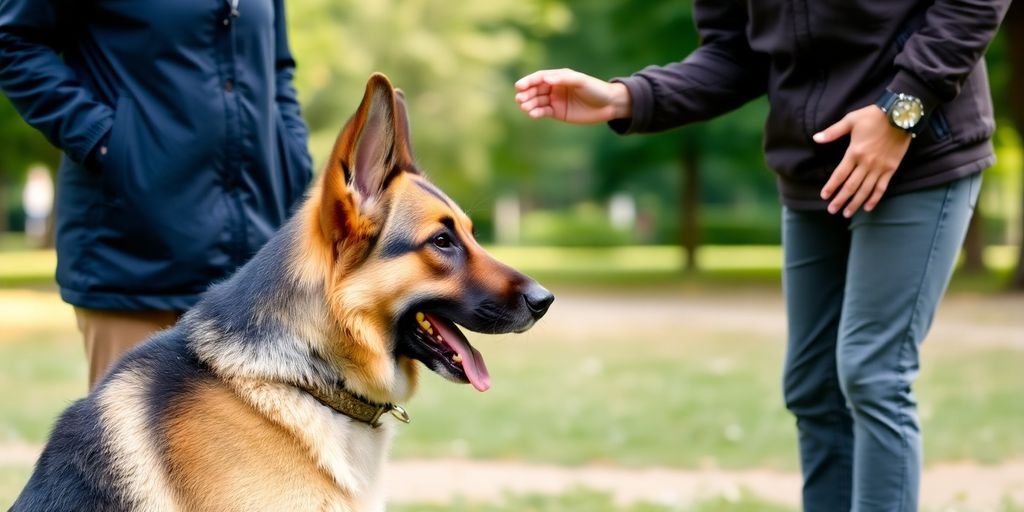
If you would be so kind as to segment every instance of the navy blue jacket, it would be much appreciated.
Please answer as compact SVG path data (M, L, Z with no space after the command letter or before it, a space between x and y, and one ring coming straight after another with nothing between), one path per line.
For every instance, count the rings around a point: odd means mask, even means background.
M311 179L311 162L306 145L307 133L291 82L295 65L288 46L283 0L240 0L237 17L231 15L230 0L0 0L0 86L27 122L39 130L66 154L59 173L57 192L57 279L63 299L76 306L112 310L185 310L193 305L201 292L245 262L285 220Z

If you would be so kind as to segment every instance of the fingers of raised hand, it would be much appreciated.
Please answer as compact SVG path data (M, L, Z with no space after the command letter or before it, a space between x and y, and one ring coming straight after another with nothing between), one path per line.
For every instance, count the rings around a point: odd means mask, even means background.
M517 91L524 91L533 87L535 87L544 83L544 78L555 70L538 70L517 80L514 85Z
M522 78L515 83L515 88L519 91L524 91L532 87L536 87L544 85L579 85L587 76L568 68L562 68L560 69L549 69L537 71Z
M541 94L538 93L522 97L519 95L516 96L516 100L522 110L527 111L540 106L550 105L551 98L549 93Z
M552 88L550 85L541 83L537 85L526 88L516 93L515 98L516 101L521 104L524 102L534 98L538 96L550 94Z

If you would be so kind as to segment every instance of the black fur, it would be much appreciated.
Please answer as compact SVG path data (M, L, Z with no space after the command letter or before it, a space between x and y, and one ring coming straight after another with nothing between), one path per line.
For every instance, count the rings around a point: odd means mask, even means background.
M93 393L73 404L59 419L28 483L10 510L16 512L61 511L118 511L132 508L128 498L120 493L111 470L111 458L102 427L97 394ZM113 375L132 369L140 369L155 379L154 385L149 388L153 393L145 405L150 424L154 427L158 426L171 405L185 392L185 386L201 381L210 372L187 349L181 328L177 327L161 333L126 355L96 389L101 389L111 381Z

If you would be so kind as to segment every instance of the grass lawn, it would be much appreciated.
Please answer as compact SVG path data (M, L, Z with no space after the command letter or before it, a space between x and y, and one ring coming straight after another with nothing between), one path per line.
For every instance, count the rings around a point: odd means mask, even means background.
M783 351L779 329L759 323L709 321L671 329L650 325L644 313L631 309L617 326L591 338L575 335L582 327L553 312L538 329L520 337L472 338L487 359L494 385L485 395L447 382L424 369L419 394L407 407L414 422L401 428L395 444L394 457L462 457L532 461L572 465L609 464L633 467L650 466L796 469L795 423L782 406L779 374ZM41 445L59 412L85 392L85 361L71 310L61 303L47 277L52 270L52 252L0 252L0 444ZM1024 457L1024 400L1020 399L1024 353L1018 345L973 344L969 340L926 345L916 392L921 406L927 463L968 460L987 464ZM754 293L754 300L778 300L778 248L709 248L704 254L708 275L678 278L678 252L670 248L632 248L609 250L498 249L499 256L537 276L553 276L554 291L568 302L574 293L586 313L592 293L604 300L630 300L629 295L650 297L652 293L685 298L696 305L716 295L724 308L744 306L728 302L742 293ZM654 504L617 508L604 494L582 491L554 497L512 496L494 503L463 503L454 508L470 512L539 511L634 512L671 510ZM0 456L0 510L20 489L31 468L24 462L6 463ZM693 511L785 510L740 497L736 499L695 504ZM959 290L993 290L992 277L979 282L960 279ZM408 505L389 509L405 512L452 510L450 506ZM968 325L997 321L985 311L964 319ZM1000 512L1022 512L1018 505L1007 504Z
M415 423L401 432L396 444L396 454L423 457L461 455L479 458L521 459L569 464L606 463L635 466L658 465L696 468L707 465L737 468L758 466L795 470L794 422L782 406L778 373L782 354L778 346L764 340L722 336L717 339L678 344L655 340L634 340L568 345L552 340L532 340L527 346L508 344L485 347L495 386L483 396L463 387L455 387L430 375L423 379L423 389L409 407ZM996 348L965 353L928 353L917 392L922 405L927 461L974 460L989 463L1024 455L1024 402L1020 398L1020 369L1024 363L1024 351Z
M460 456L552 462L568 464L609 463L634 466L657 465L694 468L702 466L795 468L795 444L792 419L782 407L778 374L782 353L778 344L749 333L724 333L697 341L646 339L568 343L538 338L486 340L478 345L487 358L495 386L485 394L443 380L424 370L419 394L407 407L415 423L402 428L394 449L397 456ZM989 463L1024 455L1024 401L1020 400L1020 368L1024 368L1024 350L994 347L972 350L926 351L922 376L916 389L922 405L927 461L974 460ZM43 443L57 414L84 391L85 376L81 350L74 332L30 333L0 345L0 442Z
M448 505L403 505L389 506L389 510L395 512L449 512L455 510L462 512L748 512L752 511L765 512L796 512L796 508L789 508L768 503L746 496L740 496L728 499L722 498L702 502L686 508L671 507L648 503L642 503L629 506L618 506L604 493L582 489L577 491L559 496L515 495L509 496L497 503L478 503L457 501Z

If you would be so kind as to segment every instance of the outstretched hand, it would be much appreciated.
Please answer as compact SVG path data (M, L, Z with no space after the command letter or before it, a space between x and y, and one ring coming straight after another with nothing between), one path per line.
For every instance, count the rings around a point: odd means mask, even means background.
M542 118L547 117L574 124L593 124L632 116L631 98L625 86L620 83L612 83L569 69L543 70L535 72L522 78L515 83L516 92L515 99L521 109L532 118Z
M827 210L833 215L843 209L843 215L849 219L862 205L865 211L873 210L884 194L892 177L909 148L912 137L905 131L891 125L885 113L874 104L848 113L838 122L813 136L814 141L821 144L831 143L845 135L850 134L850 144L843 158L821 191L821 199L831 199Z

